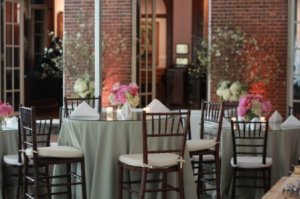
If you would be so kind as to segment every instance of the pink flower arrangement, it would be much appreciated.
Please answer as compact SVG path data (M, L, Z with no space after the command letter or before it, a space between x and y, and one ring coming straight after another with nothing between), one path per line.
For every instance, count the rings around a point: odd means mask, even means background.
M135 83L131 83L128 85L123 84L122 86L119 82L116 82L112 87L111 92L108 98L112 106L117 106L124 105L127 101L131 106L132 107L137 107L139 104L140 99L139 94L139 88L137 84Z
M265 116L271 112L272 110L272 106L269 100L267 100L260 95L251 94L247 94L240 99L238 107L238 116L244 117L246 120L250 120L255 117Z
M12 106L8 103L3 103L5 102L0 101L0 118L8 117L9 116L12 114L14 110Z

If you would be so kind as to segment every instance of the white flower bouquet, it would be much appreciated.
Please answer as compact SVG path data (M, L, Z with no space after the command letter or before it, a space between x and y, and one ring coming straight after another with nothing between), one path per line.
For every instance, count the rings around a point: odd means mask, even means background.
M85 73L84 75L76 79L75 83L74 84L73 88L77 96L81 97L82 98L95 96L94 95L95 86L94 88L94 82L91 78L89 74Z
M221 81L218 85L218 87L216 93L221 99L221 100L226 101L234 102L239 101L240 97L241 97L246 94L247 94L247 89L245 85L244 85L240 82L239 81L233 82L226 80L225 81Z

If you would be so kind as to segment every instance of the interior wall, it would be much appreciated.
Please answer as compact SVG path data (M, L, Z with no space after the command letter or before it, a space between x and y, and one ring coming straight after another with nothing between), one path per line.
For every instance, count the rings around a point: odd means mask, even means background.
M58 33L58 23L57 16L59 12L63 12L64 10L64 0L55 0L54 7L54 31L56 36Z
M192 0L174 0L174 7L173 28L173 62L175 65L176 61L176 57L179 57L176 53L176 44L180 43L187 44L188 44L189 50L189 54L187 55L182 56L182 54L180 57L188 57L190 63L191 58L190 54L191 50L192 22Z

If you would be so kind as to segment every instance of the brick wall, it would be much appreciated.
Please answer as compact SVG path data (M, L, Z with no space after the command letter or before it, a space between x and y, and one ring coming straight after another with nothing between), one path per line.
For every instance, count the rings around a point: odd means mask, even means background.
M103 66L102 64L103 71L102 104L107 107L108 104L107 97L111 87L114 82L119 81L122 83L129 83L131 80L131 34L132 4L131 0L102 0L103 14L102 18L104 39L103 45L104 49ZM82 21L90 22L94 23L94 0L65 0L65 11L64 16L65 30L65 34L64 38L74 38L79 31L83 35L87 34L89 36L83 36L85 45L90 45L91 55L94 50L94 26L89 26L82 32L82 28L80 25ZM84 73L87 68L89 73L93 76L94 74L93 64L86 65L84 62L85 58L78 55L78 60L74 62L74 58L65 53L65 60L66 64L75 62L72 66L68 66L68 68L73 67L65 72L65 96L74 96L73 85L77 77ZM77 52L74 49L74 43L78 42L80 42L75 40L73 43L64 46L64 50L78 54L83 54Z
M269 37L275 39L276 42L273 47L281 68L283 72L277 76L275 81L267 85L267 91L266 95L272 102L274 109L279 111L280 113L285 114L287 105L286 100L286 87L287 55L287 42L288 20L288 0L270 0L266 1L256 0L213 0L211 3L211 23L212 27L215 27L229 25L238 26L242 28L242 30L256 38ZM216 94L215 94L217 82L212 82L211 93L212 99L216 99Z
M66 69L65 71L64 88L64 96L74 96L73 86L76 79L86 72L87 72L93 76L94 72L93 60L93 56L90 56L87 50L92 53L94 50L94 0L65 0L64 3L65 10L64 13L64 53L65 61L64 65ZM84 61L88 59L92 59L87 63ZM86 26L81 25L85 24Z

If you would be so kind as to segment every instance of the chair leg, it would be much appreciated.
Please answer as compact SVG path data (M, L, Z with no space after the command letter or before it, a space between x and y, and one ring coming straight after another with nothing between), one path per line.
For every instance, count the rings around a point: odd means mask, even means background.
M82 187L82 199L86 199L87 198L86 187L86 180L85 171L85 167L84 160L82 161L80 167L81 165L81 179L82 185L81 183Z
M203 176L202 177L203 172L202 163L202 157L203 156L199 155L198 168L197 183L197 189L198 197L200 197L200 195L203 191L203 184L201 180Z
M23 189L20 188L22 187L21 184L22 186L23 174L22 167L18 167L18 176L19 174L18 178L17 191L16 199L19 199L20 197L20 191L22 194L23 190Z
M145 167L143 168L142 169L142 174L141 183L140 194L140 198L143 199L145 198L146 185L147 175L147 169L149 169Z
M269 190L271 186L271 168L268 168L267 171L268 184L267 189Z
M220 172L221 168L220 170L220 164L221 166L220 161L218 154L216 157L215 155L215 161L216 175L215 173L216 177L216 185L217 199L220 199L221 198L220 193L220 174L221 176Z
M236 176L236 172L237 172L234 168L233 170L233 178L231 190L231 199L235 199L235 190Z
M48 199L51 199L51 188L49 174L49 166L45 166L44 170L45 168L45 175L47 182L47 190L48 194L47 192Z
M162 181L163 194L162 198L165 199L167 199L167 189L166 191L167 187L167 173L163 173L163 183Z
M263 178L262 176L263 181L264 191L266 193L268 189L268 169L263 169L262 172Z
M183 172L183 168L180 168L178 173L178 177L179 189L180 199L184 199L185 198L184 193L184 179Z
M118 199L122 199L123 197L123 168L121 164L119 163L118 165L119 169L119 173L118 188Z
M66 164L67 180L67 187L68 199L71 199L72 197L71 180L72 182L71 175L71 164L69 163Z

